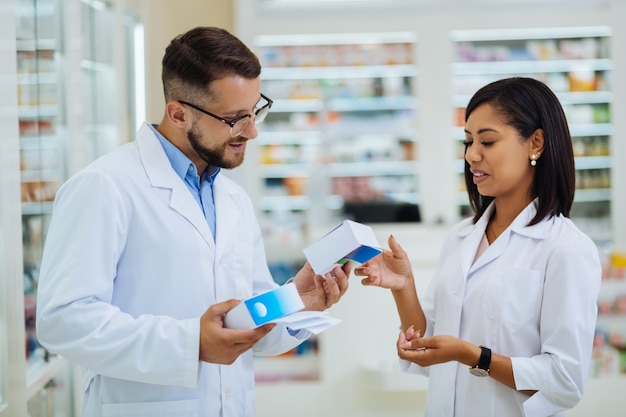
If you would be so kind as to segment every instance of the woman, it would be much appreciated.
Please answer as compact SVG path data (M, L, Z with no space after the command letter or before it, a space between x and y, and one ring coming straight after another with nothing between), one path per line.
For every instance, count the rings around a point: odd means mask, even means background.
M546 85L531 78L510 78L494 82L480 89L471 99L466 111L465 176L471 207L476 215L455 225L445 239L436 273L424 296L418 299L409 258L391 235L388 242L390 249L355 270L356 275L364 276L363 284L391 289L403 327L397 342L398 354L405 370L430 375L426 416L440 417L449 416L561 416L581 399L590 361L597 313L596 302L600 285L601 269L596 246L569 219L575 188L575 172L572 145L566 119L558 99Z

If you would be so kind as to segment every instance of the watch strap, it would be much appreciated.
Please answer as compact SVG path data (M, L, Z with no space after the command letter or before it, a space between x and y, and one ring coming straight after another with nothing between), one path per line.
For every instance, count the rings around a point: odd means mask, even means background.
M481 349L481 353L478 364L477 363L476 368L482 369L485 371L489 372L491 360L491 349L488 348L483 346L479 346Z

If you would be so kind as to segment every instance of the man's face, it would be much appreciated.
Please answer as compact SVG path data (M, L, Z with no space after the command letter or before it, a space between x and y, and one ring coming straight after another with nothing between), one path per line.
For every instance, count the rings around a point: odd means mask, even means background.
M258 133L253 117L242 132L236 137L229 136L231 129L229 125L208 115L195 111L197 115L187 133L189 144L199 159L212 166L230 169L241 165L244 159L246 143L249 139L255 139ZM255 105L260 101L260 79L247 79L237 76L230 76L212 82L213 99L210 103L200 106L205 110L228 120L247 114L254 114Z

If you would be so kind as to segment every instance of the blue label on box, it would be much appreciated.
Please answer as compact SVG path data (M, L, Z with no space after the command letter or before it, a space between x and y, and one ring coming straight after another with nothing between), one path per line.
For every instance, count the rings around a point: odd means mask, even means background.
M379 249L367 246L361 246L348 254L345 258L356 261L356 262L363 263L369 260L375 256L381 253L381 250ZM338 262L341 263L346 263L344 262Z
M280 289L264 293L244 301L253 320L256 325L261 325L273 320L295 312L302 308L301 301L299 298L292 298L291 293Z

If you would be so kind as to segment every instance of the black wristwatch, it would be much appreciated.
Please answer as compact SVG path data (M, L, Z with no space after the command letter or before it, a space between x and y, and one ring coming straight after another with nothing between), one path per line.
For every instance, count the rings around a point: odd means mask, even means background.
M489 377L489 371L491 359L491 351L488 347L480 346L481 350L481 353L479 361L477 365L469 368L470 373L475 376L480 377Z

